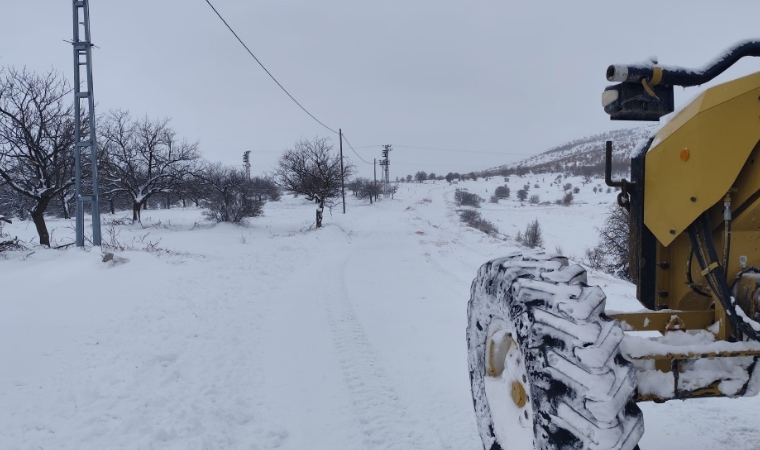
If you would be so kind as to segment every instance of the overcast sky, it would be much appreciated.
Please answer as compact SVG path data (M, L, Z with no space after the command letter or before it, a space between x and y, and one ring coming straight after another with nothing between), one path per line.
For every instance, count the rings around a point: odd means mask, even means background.
M607 82L603 74L608 64L637 62L655 54L661 63L699 67L736 41L760 36L760 1L555 1L403 0L366 1L211 0L269 71L310 111L330 127L343 129L348 139L367 162L380 155L380 147L359 148L392 143L391 178L421 170L438 172L479 170L514 161L578 137L635 124L611 123L601 107L600 96ZM280 152L301 137L333 136L299 109L262 70L233 37L204 0L91 0L91 24L95 49L93 59L97 112L120 107L137 116L171 117L174 129L189 140L199 140L205 158L240 165L243 151L251 150L254 174L270 170ZM62 41L72 36L72 2L68 0L4 0L0 24L0 64L44 71L53 68L72 79L72 46ZM723 81L760 69L760 59L743 61L716 81ZM373 172L347 148L343 149L366 177ZM698 90L676 88L676 103L692 98ZM447 148L462 152L414 149L409 147Z

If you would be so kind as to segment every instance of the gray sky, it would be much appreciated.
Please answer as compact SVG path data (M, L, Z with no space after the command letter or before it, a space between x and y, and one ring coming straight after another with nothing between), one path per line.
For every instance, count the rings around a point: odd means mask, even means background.
M608 64L637 62L656 54L660 63L699 67L736 41L760 36L759 1L522 1L383 0L373 1L212 0L215 6L275 77L313 114L332 128L340 127L365 161L380 156L380 147L358 149L369 145L396 144L391 156L391 177L422 171L441 173L482 169L514 161L578 137L635 124L611 123L601 107L600 96L607 82L603 75ZM244 150L252 150L253 173L270 170L279 152L300 138L331 135L299 109L254 62L203 0L91 0L92 40L98 46L93 55L95 92L99 113L112 108L128 109L135 116L171 117L174 129L189 140L199 140L205 158L239 165ZM62 40L72 38L71 0L4 0L1 22L0 66L25 66L34 70L56 69L72 78L72 48ZM715 81L725 80L760 69L760 60L745 60ZM373 170L344 148L363 176L371 176ZM698 90L676 90L676 103L692 98ZM401 145L465 150L472 153L405 148Z

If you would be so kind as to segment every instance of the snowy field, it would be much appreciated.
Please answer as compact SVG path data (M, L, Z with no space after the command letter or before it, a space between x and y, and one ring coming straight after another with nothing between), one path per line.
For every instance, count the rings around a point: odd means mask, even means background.
M348 198L348 214L326 213L324 229L312 230L314 205L289 196L265 206L265 215L244 227L205 223L197 209L146 210L142 225L107 225L127 213L104 217L104 241L122 243L115 262L102 263L100 251L34 249L0 261L0 449L312 449L480 449L469 389L465 335L467 302L471 282L480 264L513 250L515 241L494 239L460 224L453 201L455 187L463 187L488 199L502 179L449 183L401 184L395 198L372 205ZM734 400L712 399L642 405L647 430L641 442L641 450L760 450L760 397ZM511 199L496 204L484 203L480 213L510 237L538 218L549 252L558 247L576 260L597 241L594 227L601 226L614 194L591 192L602 180L583 186L580 179L561 180L582 188L573 206L521 205L513 199L524 183L544 201L554 202L563 192L550 176L510 177ZM610 310L639 310L633 285L593 272L589 281L605 288ZM73 234L71 221L49 220L56 243L70 242ZM35 237L33 224L15 222L4 231L28 241Z

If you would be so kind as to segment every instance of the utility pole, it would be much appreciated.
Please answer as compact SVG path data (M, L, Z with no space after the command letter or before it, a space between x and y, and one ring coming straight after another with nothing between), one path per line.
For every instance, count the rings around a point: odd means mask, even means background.
M376 159L373 159L374 180L374 192L376 195L377 189L377 183L376 164L377 163ZM377 198L377 196L375 195L376 200Z
M244 153L243 160L245 169L246 177L247 180L250 180L250 167L251 169L250 159L249 154L250 156L251 151L245 151Z
M344 167L343 156L342 133L342 129L339 128L339 132L340 144L339 146L340 150L341 174L341 187L343 207L343 214L345 214L346 210L345 196L344 177Z
M75 242L77 247L84 247L84 207L86 202L90 203L92 219L92 242L94 246L101 246L101 236L96 141L93 86L91 57L92 49L88 0L73 0L73 27L74 75L74 101L75 139L74 144L75 166L75 188L76 210ZM90 158L92 190L90 195L83 195L82 188L82 155ZM86 113L86 122L89 127L86 141L82 135L82 108L84 102ZM82 92L82 76L87 90Z
M383 168L383 192L384 196L388 197L389 182L390 184L389 173L389 167L390 163L389 158L389 152L392 151L392 145L383 145L382 156L383 154L383 160L379 163Z

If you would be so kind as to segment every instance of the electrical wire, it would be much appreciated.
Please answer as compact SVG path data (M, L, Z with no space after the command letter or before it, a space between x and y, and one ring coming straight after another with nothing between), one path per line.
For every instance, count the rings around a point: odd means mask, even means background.
M292 95L285 88L269 71L250 49L234 30L209 0L205 0L214 12L249 54L288 97L302 110L321 126L335 134L341 134L331 128L317 118L310 112ZM401 145L395 147L411 149L455 152L466 153L476 153L505 155L503 152L475 151L429 147L424 147ZM343 138L354 153L360 160L367 164L372 164L362 158L356 151L346 138L344 133ZM534 156L532 154L520 153L505 153L509 155ZM359 147L359 149L364 149L378 147L383 145L373 145L371 146Z
M443 151L453 152L468 153L497 154L495 155L511 155L530 156L534 156L537 154L519 153L508 152L510 153L501 152L483 151L472 150L450 149L446 148L424 147L417 146L399 145L394 145L394 147L412 149L426 150Z
M357 157L362 161L367 164L373 164L363 159L356 151L346 138L345 133L342 133L342 137Z
M298 106L314 120L326 129L336 134L340 134L338 132L324 124L323 122L318 119L296 100L283 86L267 69L242 40L222 16L211 3L210 0L205 0L208 4L229 30L246 50L269 76L290 98Z

